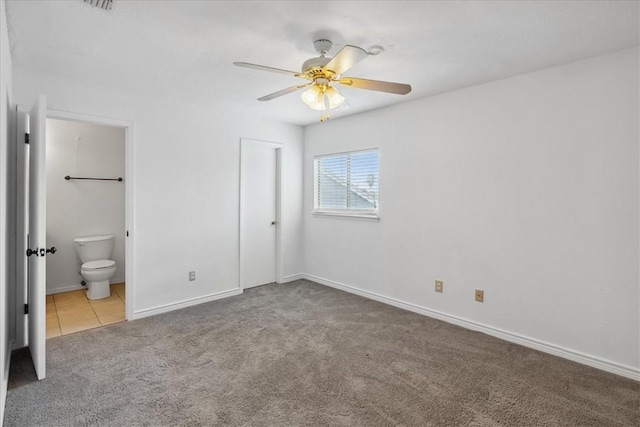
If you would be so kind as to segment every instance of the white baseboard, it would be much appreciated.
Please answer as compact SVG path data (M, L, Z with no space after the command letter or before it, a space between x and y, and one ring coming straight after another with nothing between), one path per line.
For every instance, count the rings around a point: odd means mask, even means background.
M305 275L303 274L294 274L296 275L291 275L283 277L281 281L278 283L287 283L305 278Z
M155 307L134 311L132 320L140 319L151 316L176 310L224 298L242 294L242 289L237 288L229 290L215 293L174 303L167 304Z
M301 274L300 277L323 285L338 289L403 309L482 333L557 356L634 380L640 381L640 370L632 367L623 365L579 352L514 333L496 328L420 306L340 283L308 274Z
M46 292L47 295L51 295L60 293L69 292L82 289L86 289L87 288L79 284L75 285L70 285L51 289L47 289Z

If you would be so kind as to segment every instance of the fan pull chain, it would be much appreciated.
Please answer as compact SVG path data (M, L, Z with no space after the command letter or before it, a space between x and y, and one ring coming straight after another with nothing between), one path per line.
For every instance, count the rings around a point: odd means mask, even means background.
M323 108L320 113L320 122L331 119L330 118L329 111L330 109L329 100L324 90L323 90L322 94L323 100ZM324 114L324 119L323 117Z

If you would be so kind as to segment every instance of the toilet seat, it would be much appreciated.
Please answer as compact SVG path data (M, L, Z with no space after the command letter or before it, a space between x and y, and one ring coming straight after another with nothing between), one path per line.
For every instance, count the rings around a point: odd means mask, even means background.
M82 264L81 269L87 271L91 270L91 271L107 269L115 266L115 261L111 260L96 260L94 261L90 261Z

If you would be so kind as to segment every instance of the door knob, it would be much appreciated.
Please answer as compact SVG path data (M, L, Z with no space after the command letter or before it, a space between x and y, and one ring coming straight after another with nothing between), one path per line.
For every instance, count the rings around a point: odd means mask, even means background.
M35 250L28 248L26 252L27 257L30 257L32 255L38 256L38 248L35 249Z
M271 222L271 225L276 225L277 224L277 220L276 222L275 220Z
M48 253L55 254L57 250L55 247L52 247L48 249L47 248L46 253Z

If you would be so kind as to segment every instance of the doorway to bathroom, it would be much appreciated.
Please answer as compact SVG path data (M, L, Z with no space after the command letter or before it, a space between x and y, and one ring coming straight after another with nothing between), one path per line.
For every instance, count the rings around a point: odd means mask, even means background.
M133 214L134 210L133 187L134 170L133 165L133 139L134 124L130 121L51 110L47 109L46 95L39 95L32 107L18 105L16 113L16 216L17 220L16 259L16 337L13 348L29 347L38 379L46 378L46 353L47 319L51 328L56 322L61 334L73 333L72 328L60 327L66 322L59 317L60 312L73 313L74 320L86 318L89 308L98 320L81 328L76 327L75 331L108 324L117 320L107 312L117 310L101 310L93 302L78 303L85 289L81 284L71 284L65 289L47 290L46 270L47 262L61 253L52 243L50 234L47 230L47 158L47 118L79 123L110 126L124 131L124 176L118 182L124 184L124 229L119 231L124 238L124 257L127 265L122 264L121 273L125 281L112 288L107 282L107 288L113 290L114 295L109 291L106 297L117 296L122 301L126 320L134 317L134 268L133 257L134 251ZM109 247L109 256L101 255L99 260L86 266L90 270L108 269L115 270L116 262L111 260L113 253ZM70 204L74 190L67 187L63 193L53 199L57 204ZM89 280L101 279L105 272L89 271ZM116 240L115 234L102 236L97 240ZM82 156L78 147L71 157L79 161ZM117 322L123 320L120 308ZM70 176L64 175L64 181L72 181ZM115 273L106 275L110 280L115 277ZM69 248L65 249L61 246L63 253L70 253ZM60 154L60 150L54 150L50 155ZM53 302L47 310L46 301ZM56 335L55 331L49 331L49 336ZM93 199L92 204L101 202ZM66 291L75 293L65 295ZM75 290L70 286L79 286ZM98 311L103 319L98 318Z
M46 335L47 339L124 321L126 300L125 211L125 129L121 127L48 117L46 121L46 214L47 246L56 248L56 252L46 257Z

